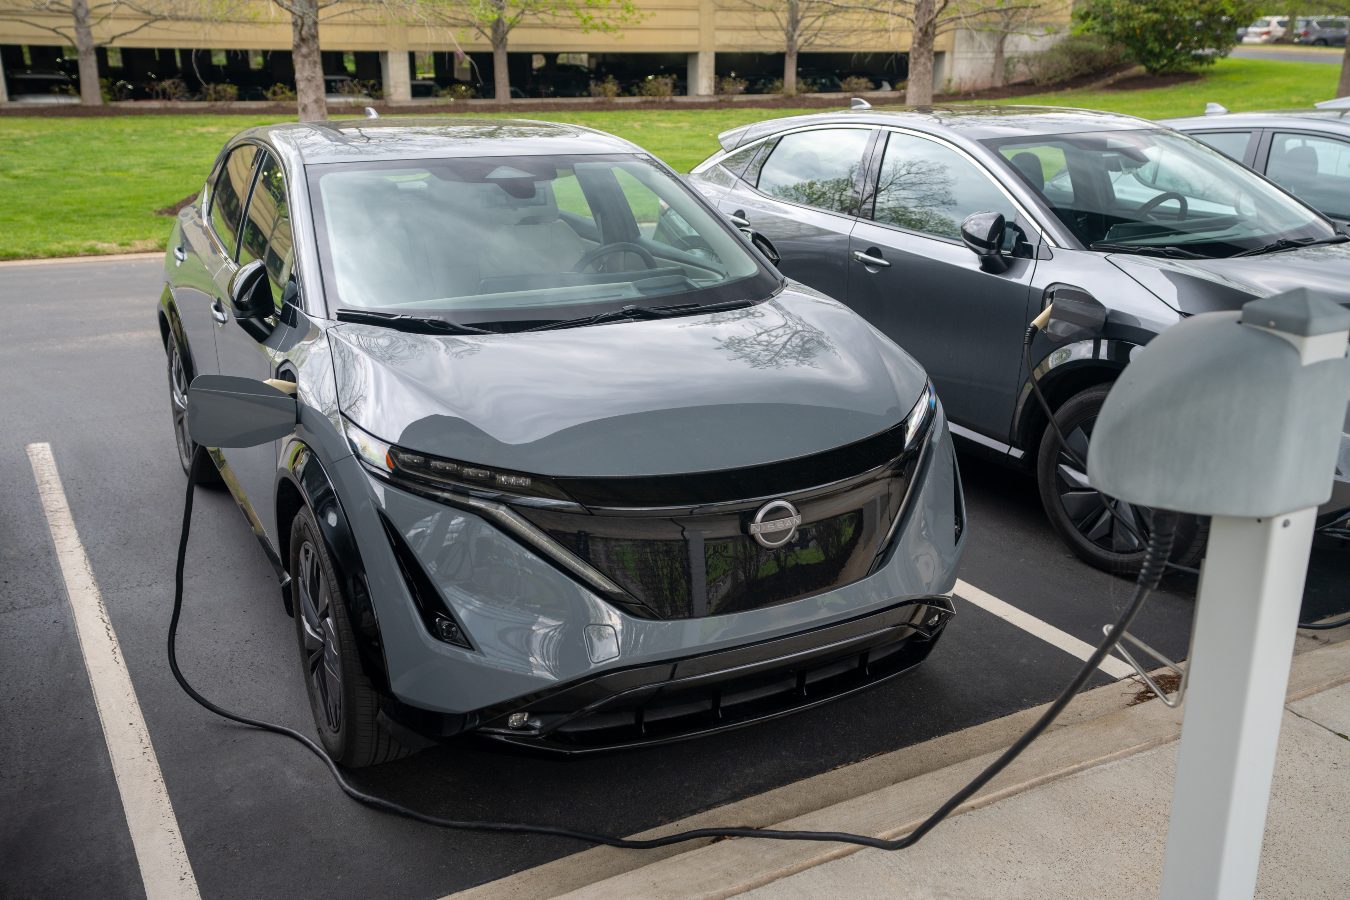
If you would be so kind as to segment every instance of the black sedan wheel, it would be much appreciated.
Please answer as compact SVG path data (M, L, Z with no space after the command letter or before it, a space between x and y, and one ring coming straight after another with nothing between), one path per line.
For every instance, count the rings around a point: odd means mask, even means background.
M1039 449L1037 471L1040 494L1050 522L1075 555L1099 569L1116 574L1135 574L1142 564L1151 521L1151 510L1106 497L1088 483L1087 475L1074 457L1085 460L1096 419L1110 386L1104 384L1076 394L1057 410L1056 419L1073 453L1067 452L1053 431L1047 428ZM1188 516L1179 523L1171 561L1182 566L1195 567L1203 555L1208 533L1208 521Z
M190 471L192 460L199 446L190 437L187 422L187 396L191 378L176 340L170 338L166 344L168 380L172 423L178 458L185 474ZM198 477L200 483L215 484L220 482L219 474L214 465L205 465Z
M306 687L317 731L327 753L342 766L361 767L390 761L408 753L378 722L379 699L364 671L356 645L342 589L320 531L309 508L301 508L292 526L289 561L298 641Z

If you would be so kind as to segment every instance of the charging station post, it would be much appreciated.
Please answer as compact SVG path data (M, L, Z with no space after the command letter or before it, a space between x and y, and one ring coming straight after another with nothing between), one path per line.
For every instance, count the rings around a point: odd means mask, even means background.
M1300 290L1247 303L1242 312L1199 315L1168 330L1138 354L1144 364L1128 366L1104 404L1088 453L1089 480L1104 493L1140 505L1212 517L1207 556L1202 569L1188 664L1186 701L1161 892L1165 900L1251 897L1254 892L1289 672L1318 505L1329 498L1350 385L1350 310L1326 296Z

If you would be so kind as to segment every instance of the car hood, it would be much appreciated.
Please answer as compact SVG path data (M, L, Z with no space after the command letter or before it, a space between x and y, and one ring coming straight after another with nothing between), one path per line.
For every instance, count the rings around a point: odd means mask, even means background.
M1177 311L1187 314L1238 310L1249 300L1300 287L1321 290L1345 296L1350 289L1350 242L1286 250L1250 257L1204 260L1171 259L1112 253L1108 260Z
M773 299L744 309L658 320L625 321L554 331L477 336L415 334L347 322L330 330L342 413L362 428L385 441L433 455L541 475L568 476L626 476L690 473L748 466L809 455L869 437L900 422L920 396L927 377L918 364L845 306L794 284Z

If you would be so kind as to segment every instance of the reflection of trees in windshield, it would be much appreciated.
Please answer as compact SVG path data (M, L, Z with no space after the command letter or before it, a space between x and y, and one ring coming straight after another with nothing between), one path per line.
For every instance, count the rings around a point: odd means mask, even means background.
M823 353L835 353L834 345L826 334L799 315L775 305L761 305L754 308L713 315L708 321L720 323L737 322L744 326L739 333L717 340L718 344L729 352L731 358L758 369L798 366L814 367L818 356Z
M882 171L877 193L875 219L881 222L925 233L959 238L959 225L947 211L956 205L953 176L947 163L929 159L897 159L888 156Z

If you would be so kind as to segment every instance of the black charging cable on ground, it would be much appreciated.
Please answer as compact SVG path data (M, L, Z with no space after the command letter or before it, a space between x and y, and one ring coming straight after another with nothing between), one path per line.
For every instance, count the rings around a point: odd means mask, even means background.
M1044 328L1043 319L1048 319L1048 306L1041 316L1029 325L1024 336L1023 359L1031 389L1048 421L1049 425L1060 445L1073 463L1086 475L1087 463L1069 443L1035 375L1031 350L1035 334ZM1103 505L1117 522L1140 543L1146 543L1135 528L1133 523L1119 511L1113 498L1102 495ZM1308 630L1333 630L1350 624L1350 614L1339 619L1318 623L1298 623L1298 628ZM1197 576L1201 573L1198 569L1177 564L1170 561L1165 561L1165 568Z
M175 573L175 594L167 641L168 662L178 684L197 703L212 713L234 722L294 739L321 760L330 772L342 791L355 801L386 813L441 828L466 831L507 833L569 838L586 843L628 849L651 849L708 838L746 838L845 843L886 850L900 850L912 846L1017 758L1064 710L1135 619L1147 597L1161 578L1171 547L1176 516L1164 513L1157 514L1135 590L1118 622L1061 693L1042 714L1008 749L906 836L892 840L843 832L777 830L747 827L700 828L649 839L632 839L547 825L452 819L423 813L362 791L347 781L339 767L314 740L289 727L257 720L226 710L200 694L186 679L177 662L176 641L183 604L185 566L195 488L203 466L212 465L204 450L198 449L190 466Z

